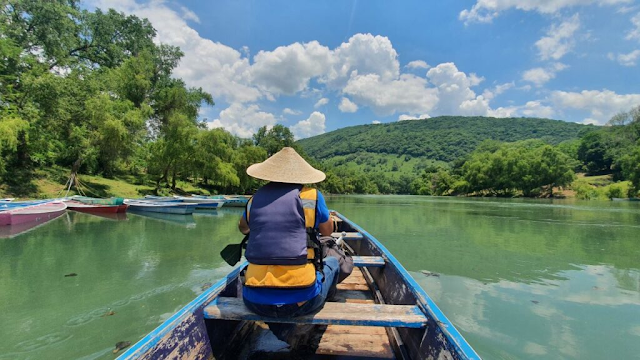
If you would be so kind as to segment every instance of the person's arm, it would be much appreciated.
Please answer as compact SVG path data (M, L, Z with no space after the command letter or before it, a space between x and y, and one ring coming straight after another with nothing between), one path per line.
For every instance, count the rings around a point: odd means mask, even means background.
M333 230L333 226L327 205L320 191L318 189L317 194L317 211L316 215L318 223L318 229L319 233L323 236L331 236Z
M320 224L319 225L319 231L322 236L331 236L331 235L333 231L333 224L331 220L332 219L330 219L325 222Z
M245 235L249 234L250 230L244 214L242 215L238 224L238 228L241 233Z

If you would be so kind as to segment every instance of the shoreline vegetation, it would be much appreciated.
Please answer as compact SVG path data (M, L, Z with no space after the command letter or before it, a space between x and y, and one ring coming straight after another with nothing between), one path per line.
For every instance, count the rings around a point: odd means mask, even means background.
M240 138L221 128L210 129L198 115L203 105L215 105L212 96L201 89L189 87L173 73L183 54L179 48L154 42L156 32L148 20L110 10L87 11L74 1L40 2L17 0L0 11L0 120L0 197L36 198L61 196L66 182L80 174L72 189L94 196L138 197L147 194L197 193L206 194L251 193L262 184L244 173L248 165L262 161L285 146L293 147L314 166L326 172L328 178L317 187L329 194L403 194L463 196L540 197L574 196L583 199L637 197L640 186L640 106L612 117L607 127L589 126L547 119L467 117L450 116L385 124L355 126L297 141L287 126L262 127L249 139Z

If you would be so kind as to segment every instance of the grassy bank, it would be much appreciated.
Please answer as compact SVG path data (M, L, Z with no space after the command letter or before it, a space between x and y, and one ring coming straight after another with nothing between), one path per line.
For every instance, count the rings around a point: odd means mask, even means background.
M58 167L38 170L30 181L22 180L18 173L14 182L0 185L0 197L12 197L20 199L26 199L53 198L65 196L67 192L66 184L70 173L69 169ZM99 176L78 174L82 191L85 195L95 197L109 197L113 196L129 198L136 198L155 193L155 184L147 179L130 175L107 178ZM185 194L190 193L209 195L210 191L206 188L198 186L188 182L178 181L175 194ZM161 195L170 195L174 193L168 189L162 189ZM69 196L79 194L74 187L69 192Z
M69 169L58 167L38 170L31 181L24 181L20 175L16 173L15 182L11 184L0 184L0 198L9 197L24 199L54 198L65 196L66 192L65 186L70 173ZM136 198L155 193L155 183L145 178L128 175L109 178L99 176L79 174L81 189L85 195L96 197L108 197L115 196L129 198ZM607 200L611 198L627 198L630 185L629 181L613 182L610 175L592 176L586 176L579 174L577 178L568 188L554 192L557 197L591 200ZM176 191L166 188L161 189L159 195L188 194L199 194L208 195L212 193L211 189L190 182L178 181ZM69 196L78 194L75 188L69 191Z

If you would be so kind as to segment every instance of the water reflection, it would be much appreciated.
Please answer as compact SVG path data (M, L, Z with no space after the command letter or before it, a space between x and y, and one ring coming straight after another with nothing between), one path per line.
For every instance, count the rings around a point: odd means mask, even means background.
M162 219L131 215L128 221L117 222L82 213L73 213L28 233L0 241L0 310L3 314L3 325L0 329L0 359L55 358L113 358L112 350L116 342L123 341L135 342L173 313L203 291L204 287L227 274L230 269L217 254L226 244L239 241L236 213L232 212L227 216L194 216L188 221L196 226L192 228ZM64 277L70 273L77 273L75 277Z
M328 197L329 206L341 212L379 238L413 275L485 359L573 358L578 359L633 358L640 352L640 247L637 234L640 221L640 203L448 198L397 196ZM131 213L126 221L114 221L82 213L72 213L26 233L0 241L0 311L3 315L3 325L0 329L0 359L55 358L113 358L111 351L117 341L135 342L231 269L218 255L223 246L242 240L236 226L243 208L221 209L182 217L177 221ZM421 271L439 274L430 277ZM75 277L63 276L75 272Z
M395 197L338 197L330 199L330 206L347 215L381 240L411 273L483 357L501 359L568 358L580 359L635 358L640 351L640 343L637 338L640 315L640 246L637 235L640 227L640 205L631 203L486 199L459 199L399 196ZM426 276L435 273L441 276Z

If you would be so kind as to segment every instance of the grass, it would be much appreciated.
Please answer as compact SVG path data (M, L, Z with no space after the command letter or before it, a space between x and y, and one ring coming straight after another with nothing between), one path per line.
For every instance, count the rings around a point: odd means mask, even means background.
M583 179L587 183L590 185L597 187L602 187L607 186L612 184L613 182L611 175L588 176L586 176L583 174L578 174L578 179Z
M64 196L66 192L65 184L70 174L70 169L59 167L50 168L37 170L28 178L22 174L13 174L15 180L7 184L0 184L0 198L7 197L14 197L19 199L38 198L55 198ZM78 178L81 184L81 189L85 195L95 197L113 197L136 198L155 193L155 183L143 177L138 177L130 175L115 176L114 178L106 178L99 176L79 174ZM178 180L175 193L180 194L192 193L210 195L209 189L197 186L189 182ZM161 190L161 195L169 195L173 193L170 188ZM69 196L78 194L73 187L69 192Z

